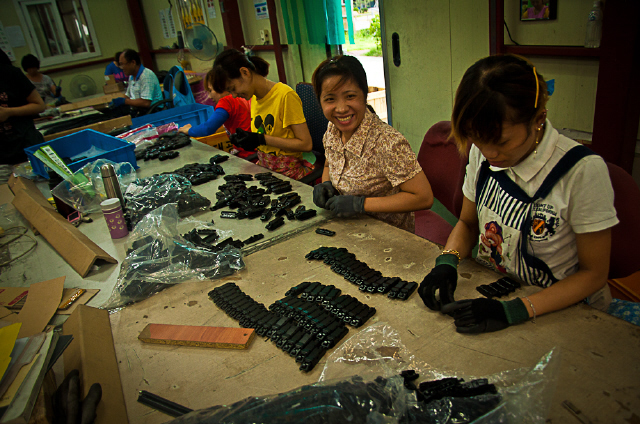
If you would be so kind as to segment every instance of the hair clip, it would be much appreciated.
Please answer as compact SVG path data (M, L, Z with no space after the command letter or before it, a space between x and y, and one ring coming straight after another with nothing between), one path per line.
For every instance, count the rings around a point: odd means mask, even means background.
M535 65L533 68L534 77L536 82L536 94L534 106L534 109L537 109L537 105L539 93L539 83L537 75Z

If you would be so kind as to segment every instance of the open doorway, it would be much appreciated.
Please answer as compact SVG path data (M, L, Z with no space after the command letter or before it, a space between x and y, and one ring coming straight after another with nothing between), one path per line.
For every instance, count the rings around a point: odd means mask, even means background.
M387 110L383 58L382 54L380 16L379 11L379 0L352 0L353 10L352 15L355 44L346 43L342 46L344 54L355 56L359 59L365 70L369 87L368 102L383 121L387 122ZM343 13L344 19L344 27L347 28L346 13ZM345 6L343 1L343 11Z

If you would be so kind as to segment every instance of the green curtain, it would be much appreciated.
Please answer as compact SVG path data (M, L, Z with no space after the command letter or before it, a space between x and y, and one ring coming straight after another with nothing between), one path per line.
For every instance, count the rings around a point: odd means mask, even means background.
M287 39L287 44L301 44L301 37L299 21L298 4L297 5L298 0L281 0L281 6Z
M344 28L342 16L342 4L341 0L303 0L303 5L309 40L309 44L321 44L340 45L345 43ZM352 11L351 0L346 0L346 10L348 25L349 40L353 44L353 25L351 15Z

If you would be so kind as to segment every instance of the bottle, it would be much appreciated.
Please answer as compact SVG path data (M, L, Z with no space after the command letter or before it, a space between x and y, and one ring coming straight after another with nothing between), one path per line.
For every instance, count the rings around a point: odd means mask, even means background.
M122 195L119 182L114 169L111 164L106 164L101 166L101 174L103 181L105 192L107 198L117 198L120 203L122 208L124 208L125 203Z
M602 2L599 0L595 0L593 4L592 8L588 16L588 20L586 29L585 44L584 46L588 48L599 48L602 34L602 21L603 17L602 8Z

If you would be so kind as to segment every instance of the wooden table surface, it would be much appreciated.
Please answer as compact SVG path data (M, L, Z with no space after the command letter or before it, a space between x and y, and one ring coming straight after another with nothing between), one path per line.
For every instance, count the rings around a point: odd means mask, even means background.
M337 232L332 238L315 234L312 227L289 239L245 257L246 269L222 280L181 284L111 315L111 321L123 390L131 423L159 423L169 421L170 417L136 402L138 390L146 390L193 409L231 403L247 397L280 393L318 380L330 351L310 373L302 373L293 359L268 342L258 337L246 351L146 344L137 339L139 333L149 323L238 327L238 323L227 316L208 299L207 292L231 280L246 293L267 306L284 295L289 288L303 281L319 281L324 284L332 284L378 310L362 329L372 324L384 322L398 331L402 342L416 359L446 373L480 377L518 368L534 366L543 355L554 349L560 352L561 360L557 388L553 397L548 422L579 423L560 403L567 399L581 410L583 416L595 423L636 423L640 414L639 388L640 374L640 328L583 305L538 318L537 323L527 322L496 333L473 335L458 334L450 317L428 310L415 292L407 301L390 300L383 295L363 294L322 262L305 260L305 254L321 246L344 247L385 276L399 276L406 280L420 282L432 267L440 248L425 240L370 218L351 220L333 220L322 225ZM474 287L497 280L497 274L469 260L460 265L456 299L479 297ZM527 287L516 291L517 296L533 293L537 288ZM346 340L360 330L350 328Z

